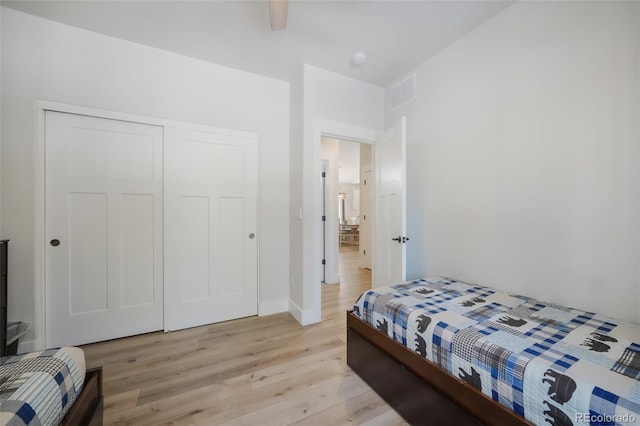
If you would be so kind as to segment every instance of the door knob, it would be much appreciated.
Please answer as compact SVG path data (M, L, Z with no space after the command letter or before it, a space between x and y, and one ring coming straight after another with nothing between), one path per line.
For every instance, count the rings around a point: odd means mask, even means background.
M254 233L250 233L249 236L250 239L254 239L255 238L255 234Z
M57 239L52 239L50 242L51 246L56 247L60 245L60 241Z
M400 236L396 238L392 238L393 241L396 241L400 243L402 242L402 236L401 238Z

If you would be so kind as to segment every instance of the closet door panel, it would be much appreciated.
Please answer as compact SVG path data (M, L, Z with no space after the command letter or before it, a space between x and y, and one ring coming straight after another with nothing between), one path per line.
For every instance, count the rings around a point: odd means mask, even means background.
M163 329L162 176L162 149L163 131L161 127L95 117L48 111L45 115L45 241L46 335L46 347L84 344Z
M211 296L209 283L210 265L209 245L210 241L210 220L209 197L202 197L186 196L180 198L180 221L174 224L181 231L176 235L179 239L176 243L181 249L175 265L182 271L182 278L180 282L180 288L177 294L181 302L192 302L208 300Z
M154 249L156 244L162 244L162 241L156 241L154 230L154 222L147 219L154 217L154 195L122 194L120 204L120 222L122 228L119 253L120 253L121 275L121 283L122 307L133 307L152 304L157 300L156 289L154 283L156 279L154 272Z
M174 330L238 318L257 314L257 210L258 140L256 136L166 128L165 136L165 330Z

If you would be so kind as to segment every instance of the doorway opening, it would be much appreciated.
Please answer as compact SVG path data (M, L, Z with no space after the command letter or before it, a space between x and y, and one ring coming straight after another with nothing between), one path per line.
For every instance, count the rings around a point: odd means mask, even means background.
M321 136L321 155L323 202L323 236L322 240L323 266L322 281L323 293L331 292L346 304L354 302L360 292L371 288L372 282L371 278L373 241L372 237L373 201L372 183L373 179L373 148L371 144L335 137ZM335 301L337 297L324 297L321 299Z

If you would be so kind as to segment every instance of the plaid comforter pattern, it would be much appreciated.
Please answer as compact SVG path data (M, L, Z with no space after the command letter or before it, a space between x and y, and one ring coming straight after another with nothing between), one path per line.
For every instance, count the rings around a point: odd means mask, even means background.
M82 382L82 376L72 359L63 348L11 356L0 358L0 425L55 425L59 424L81 390Z
M595 314L517 295L507 294L482 286L440 277L417 280L364 292L354 305L354 313L377 329L537 425L621 425L640 424L640 327Z

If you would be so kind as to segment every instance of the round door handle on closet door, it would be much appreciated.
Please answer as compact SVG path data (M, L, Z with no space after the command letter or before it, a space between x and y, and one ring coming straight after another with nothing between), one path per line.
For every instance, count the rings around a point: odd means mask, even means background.
M255 234L254 233L250 233L249 236L250 239L254 239L255 238Z
M52 239L50 242L51 246L56 247L60 245L60 241L57 239Z

